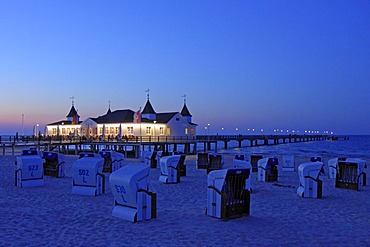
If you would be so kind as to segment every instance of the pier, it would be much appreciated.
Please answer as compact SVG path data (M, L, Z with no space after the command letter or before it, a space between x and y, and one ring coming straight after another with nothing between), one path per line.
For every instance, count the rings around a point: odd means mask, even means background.
M39 150L57 151L66 154L76 155L82 152L98 152L103 149L109 149L124 153L126 157L139 158L141 150L161 150L165 152L174 152L180 150L186 154L195 154L200 151L212 151L216 152L220 149L229 149L231 141L237 144L232 146L237 148L270 145L277 145L281 144L332 140L330 141L343 140L348 140L349 136L317 135L200 135L191 138L183 137L160 136L154 137L139 136L131 138L121 139L108 139L104 140L94 139L88 139L80 137L69 138L53 137L45 137L25 136L21 137L9 136L0 136L0 146L3 155L8 154L14 155L24 148L35 147Z

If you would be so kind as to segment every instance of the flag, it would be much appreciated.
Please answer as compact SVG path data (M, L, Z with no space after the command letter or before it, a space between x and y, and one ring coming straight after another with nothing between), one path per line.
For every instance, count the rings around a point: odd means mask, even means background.
M134 122L137 123L141 123L141 113L140 115L141 107L135 114L134 118Z
M73 115L72 124L77 124L77 114L75 114Z

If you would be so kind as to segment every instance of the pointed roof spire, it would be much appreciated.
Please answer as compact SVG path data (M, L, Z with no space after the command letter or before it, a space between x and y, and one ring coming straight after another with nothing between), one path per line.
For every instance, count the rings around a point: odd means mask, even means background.
M188 117L192 117L192 115L191 115L189 110L188 109L186 105L186 95L181 96L184 98L184 105L181 111L181 115L184 116Z
M112 102L110 100L108 101L109 103L107 114L111 113L110 105L111 107L110 103Z
M149 100L149 98L146 103L142 112L142 114L156 114L156 111L155 113L154 109L151 104Z
M77 112L77 111L74 106L74 101L75 97L73 96L69 98L72 99L72 106L67 116L65 117L69 118L73 118L75 116L80 117Z

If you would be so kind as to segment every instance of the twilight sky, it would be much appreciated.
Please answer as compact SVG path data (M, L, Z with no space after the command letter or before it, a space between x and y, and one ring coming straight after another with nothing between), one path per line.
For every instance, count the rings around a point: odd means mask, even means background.
M0 0L0 118L0 135L22 133L22 114L24 114L24 134L31 134L33 126L37 123L41 125L65 119L71 107L71 96L75 96L75 106L82 119L104 115L110 102L112 110L125 109L137 110L146 104L146 89L150 88L150 100L156 112L168 112L181 111L184 93L194 122L198 124L198 134L205 134L205 126L210 125L209 134L249 133L247 129L269 133L277 129L302 131L306 130L331 131L337 134L370 134L370 0L333 0L323 1L275 0L209 1L205 0L173 1L123 1L68 0L58 1L26 0L12 1Z

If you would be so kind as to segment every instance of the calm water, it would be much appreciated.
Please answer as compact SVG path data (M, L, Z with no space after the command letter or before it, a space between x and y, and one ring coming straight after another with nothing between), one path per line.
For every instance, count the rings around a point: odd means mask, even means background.
M218 152L223 153L244 153L248 154L253 153L257 153L265 155L285 155L308 156L319 155L324 156L328 156L339 157L337 156L352 157L363 158L370 159L370 135L362 136L356 135L358 136L349 136L349 140L327 141L315 141L311 142L291 143L275 145L253 147L237 148L233 148L226 150L220 150L224 146L220 142ZM238 146L236 142L234 146Z

